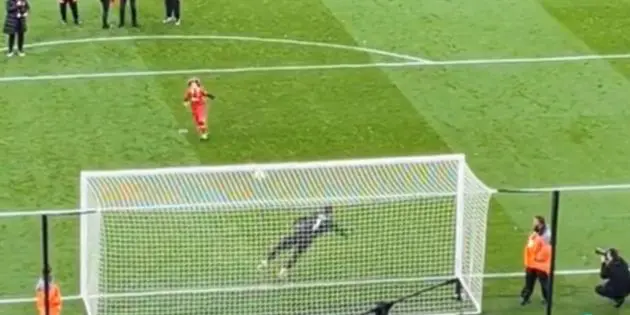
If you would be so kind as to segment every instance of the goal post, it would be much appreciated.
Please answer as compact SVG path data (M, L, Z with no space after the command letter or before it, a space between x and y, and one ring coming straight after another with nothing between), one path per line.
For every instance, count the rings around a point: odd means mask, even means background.
M479 314L482 308L486 223L490 199L494 191L477 178L467 165L463 154L310 162L187 167L112 171L85 171L81 173L81 209L87 213L81 217L81 296L89 315L150 314L154 315L241 314L361 314L378 302L395 300L421 290L432 289L395 306L396 313L435 314ZM317 238L299 257L285 278L277 278L277 272L291 257L290 250L261 270L255 268L281 238L291 234L292 224L298 218L315 213L327 205L333 206L334 221L348 232L346 238L331 233ZM457 290L461 299L454 299Z

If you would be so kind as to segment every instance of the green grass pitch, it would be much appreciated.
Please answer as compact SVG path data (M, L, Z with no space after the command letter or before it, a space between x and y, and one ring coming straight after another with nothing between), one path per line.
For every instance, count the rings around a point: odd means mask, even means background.
M627 170L630 61L625 56L615 59L540 60L535 58L560 56L626 54L630 43L627 24L630 0L488 0L484 1L402 0L286 0L264 1L184 0L182 26L162 25L162 1L140 1L140 29L100 30L98 1L81 0L82 27L61 26L55 2L33 0L28 43L90 38L170 35L161 39L61 42L29 48L27 58L0 59L0 208L8 211L78 207L78 173L83 169L107 169L325 159L464 152L477 175L491 186L519 187L627 182ZM592 253L594 246L616 246L629 255L628 234L630 191L563 194L558 253L559 270L596 269L599 260ZM486 271L490 273L515 272L521 270L521 248L533 215L548 213L549 195L501 195L496 197L490 213ZM40 268L39 221L34 217L0 219L1 298L30 297ZM191 74L181 69L241 69L198 74L220 98L211 112L211 141L201 144L191 132L182 135L178 130L191 127L190 118L181 105L183 83ZM52 220L52 265L66 295L78 294L78 220L61 216ZM607 302L595 297L592 289L598 279L591 275L570 275L558 277L555 314L618 314ZM486 280L484 314L541 314L542 305L517 306L521 278L499 278ZM348 68L339 65L405 61L401 56L360 50L275 42L214 39L208 36L238 36L301 40L367 47L446 63L428 66ZM33 304L0 305L0 315L33 315ZM84 314L81 302L67 302L64 315ZM113 72L139 72L156 71L155 75L111 77ZM489 63L480 59L527 58L520 63ZM281 67L295 67L281 71L252 71L252 67ZM324 65L331 69L301 69L306 65ZM173 39L173 35L200 37ZM317 295L333 298L330 292Z

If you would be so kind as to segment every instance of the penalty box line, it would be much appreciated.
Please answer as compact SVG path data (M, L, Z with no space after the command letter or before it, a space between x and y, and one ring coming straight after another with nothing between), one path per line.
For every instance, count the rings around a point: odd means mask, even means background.
M100 297L118 298L165 295L174 295L204 293L239 292L256 291L282 290L299 288L320 287L350 286L376 284L393 283L406 283L422 281L439 281L451 279L453 277L424 277L422 278L378 279L370 280L341 281L333 282L293 283L273 285L259 285L236 287L219 287L203 289L182 290L146 292L122 293L100 295ZM567 276L582 275L591 275L599 273L599 269L577 269L575 270L558 270L555 275ZM524 272L514 272L510 273L491 273L482 275L486 279L503 279L518 278L523 276ZM27 298L0 298L0 305L9 304L31 303L36 299L29 297ZM84 298L80 295L71 295L63 298L64 301L78 300Z
M180 75L219 74L262 72L303 71L326 70L383 68L406 68L469 66L500 65L523 64L563 63L593 61L621 60L630 59L630 53L626 54L596 55L566 56L523 58L491 59L472 59L437 61L417 61L395 62L369 63L329 64L305 65L248 67L228 68L187 69L173 70L135 71L90 73L58 74L23 76L10 76L0 77L0 83L32 81L109 78L155 76Z

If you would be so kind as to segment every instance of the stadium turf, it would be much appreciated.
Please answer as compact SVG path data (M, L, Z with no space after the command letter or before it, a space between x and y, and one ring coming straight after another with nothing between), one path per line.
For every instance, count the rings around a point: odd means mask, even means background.
M28 43L111 37L146 36L142 39L120 38L108 41L59 42L27 49L28 57L1 60L0 97L0 207L8 211L78 207L78 173L83 169L107 169L322 159L464 152L477 176L493 187L511 187L627 182L628 116L630 65L626 57L602 60L584 58L534 59L542 57L627 54L630 41L626 28L630 0L487 0L483 1L399 0L284 0L266 1L190 0L184 2L182 26L162 25L161 1L140 3L140 29L100 30L97 1L80 0L83 26L59 26L55 2L33 1ZM615 246L628 253L627 208L630 191L563 193L558 251L559 270L596 269L599 260L592 253L594 246ZM534 214L548 214L549 195L500 195L495 198L489 218L486 272L516 272L521 268L521 246ZM0 274L0 298L30 297L40 268L38 217L0 219L0 256L4 265ZM204 69L241 69L230 73L198 74L219 98L211 114L211 141L200 144L192 131L183 135L178 130L191 127L189 115L181 108L182 86L189 73L113 77L110 73ZM264 41L221 39L207 36L239 36L310 41L369 47L436 61L460 61L420 67L271 71L244 71L251 67L357 64L402 61L400 57L357 50ZM52 266L66 296L78 294L78 221L70 216L52 219ZM607 302L595 297L591 287L598 281L593 275L568 275L558 277L555 314L617 314ZM541 314L542 305L517 306L521 278L493 278L486 281L484 308L486 314ZM32 315L33 304L0 305L0 315ZM68 302L64 314L77 315L84 311L81 302ZM492 62L485 59L518 58L520 62ZM340 272L332 258L321 266ZM304 294L304 303L313 303L313 295ZM257 307L244 302L243 308Z

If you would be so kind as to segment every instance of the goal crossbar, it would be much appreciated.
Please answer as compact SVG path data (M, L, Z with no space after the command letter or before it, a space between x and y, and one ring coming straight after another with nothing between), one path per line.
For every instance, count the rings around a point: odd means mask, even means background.
M198 166L170 167L154 169L134 169L112 170L103 171L101 170L85 170L81 171L81 177L113 177L178 174L185 174L202 172L206 173L239 172L253 172L259 170L267 170L314 169L337 167L368 166L381 165L389 165L411 163L418 163L435 162L436 157L443 161L465 161L465 154L445 154L436 156L410 156L379 158L353 159L346 159L319 161L268 163L234 164L210 166Z

